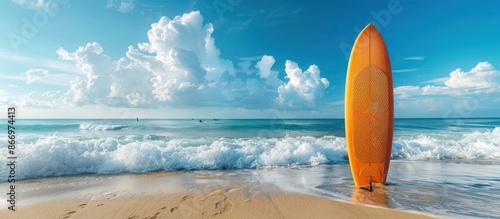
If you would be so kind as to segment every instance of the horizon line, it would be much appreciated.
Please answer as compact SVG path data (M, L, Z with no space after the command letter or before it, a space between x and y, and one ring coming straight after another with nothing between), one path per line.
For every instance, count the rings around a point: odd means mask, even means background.
M194 118L196 117L190 118L151 118L143 117L145 118L135 117L128 118L16 118L16 120L45 120L49 119L60 120L101 120L105 120L109 119L114 120L137 120L135 119L144 120L261 120L268 120L277 119L275 120L283 119L287 119L291 120L296 119L313 119L317 120L322 119L346 119L343 117L298 117L292 118L294 117L274 118L265 117L243 118L245 117L239 118L221 118L223 117L215 118ZM500 117L396 117L393 119L500 119Z

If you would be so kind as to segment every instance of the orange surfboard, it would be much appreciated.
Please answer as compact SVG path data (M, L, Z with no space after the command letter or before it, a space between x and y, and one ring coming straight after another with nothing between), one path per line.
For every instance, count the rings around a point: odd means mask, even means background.
M393 98L393 88L391 67L389 58L385 44L378 30L372 24L368 24L361 32L355 42L352 50L348 66L346 82L345 99L345 127L348 157L354 182L357 187L361 187L370 186L370 191L372 183L376 183L385 184L389 167L391 150L392 146L394 113Z

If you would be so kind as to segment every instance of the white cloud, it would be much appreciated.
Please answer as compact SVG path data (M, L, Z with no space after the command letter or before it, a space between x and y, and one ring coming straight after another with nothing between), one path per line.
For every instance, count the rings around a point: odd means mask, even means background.
M259 71L260 78L268 78L271 73L271 67L274 65L275 61L274 57L266 55L265 54L262 58L255 66Z
M27 79L26 83L29 84L33 83L33 82L42 80L44 78L48 75L48 71L44 69L36 69L30 68L29 70L25 72Z
M299 68L298 64L288 59L285 64L285 71L289 80L286 84L281 85L278 89L279 96L278 100L281 105L292 108L299 107L309 107L313 108L317 107L316 100L320 98L325 90L329 85L329 81L325 78L320 78L320 70L316 65L312 65L305 71Z
M203 23L203 16L198 12L191 12L170 19L163 16L157 23L152 24L148 34L148 41L134 46L129 46L125 56L117 60L112 60L98 42L89 43L73 51L68 51L63 48L56 50L61 62L72 63L80 73L67 82L69 89L58 93L54 92L39 94L45 98L56 98L59 103L75 106L102 104L107 106L136 108L159 107L194 108L205 106L253 109L268 109L284 107L296 110L309 109L317 106L325 89L330 85L326 78L321 78L319 68L312 64L307 71L303 71L292 60L285 63L286 81L279 80L279 70L274 70L275 58L270 55L238 59L240 69L236 70L232 61L221 58L220 50L216 47L215 40L212 36L214 29L211 23ZM45 105L40 103L30 105Z
M415 68L411 68L409 69L400 69L392 70L393 73L403 73L417 71L419 70Z
M439 78L433 79L422 83L438 84L442 84L449 79L447 78L449 77L441 77L443 78Z
M500 71L496 70L491 63L487 62L480 62L473 68L469 71L465 72L460 69L457 69L450 73L446 80L444 80L444 86L434 86L430 85L423 87L423 94L426 95L436 94L457 95L480 94L485 94L499 92L500 90Z
M60 94L60 90L56 90L58 91L48 91L40 93L41 96L45 98L53 98L58 95Z
M86 77L78 77L70 81L70 89L65 95L64 102L74 105L80 105L98 103L114 106L122 106L133 105L138 102L127 97L129 95L141 95L145 98L149 98L149 100L153 100L153 96L150 91L152 74L140 66L124 58L117 61L112 61L110 57L104 54L104 50L99 44L95 43L89 43L84 47L79 47L76 52L71 53L61 48L56 52L62 60L66 60L73 61L79 69L85 73ZM148 105L154 104L148 101Z
M410 97L410 96L421 95L422 93L422 88L421 88L418 86L400 86L395 88L394 89L394 95L404 99Z
M403 59L405 60L416 61L420 61L425 59L427 57L421 56L410 56L412 57L407 57Z
M14 106L30 108L54 108L61 107L58 100L59 96L57 95L61 92L57 91L38 92L36 91L31 92L18 96L8 96L7 97L8 93L2 93L0 89L0 106Z
M493 66L488 62L479 62L471 71L467 72L462 71L461 69L457 69L450 73L449 79L445 83L446 86L452 88L472 88L481 89L487 92L491 92L495 91L498 87L498 83L497 79L499 79L500 73L497 69L496 71Z
M402 86L394 88L394 93L399 95L400 98L407 98L411 96L426 95L450 95L454 96L476 94L486 94L500 92L500 71L496 70L490 62L479 62L476 66L469 71L465 72L460 69L456 69L449 74L449 77L439 78L430 81L428 82L436 85L427 85L422 87L416 86Z
M54 108L58 107L57 100L56 98L46 98L48 97L42 95L42 93L36 92L32 92L18 97L14 100L11 102L15 102L17 106L21 107L42 108Z
M232 94L221 94L225 89L231 89L230 81L236 76L232 61L220 59L220 51L215 45L215 40L211 35L214 30L212 24L203 24L203 18L199 12L191 12L175 18L171 20L165 17L161 18L158 23L152 24L148 35L149 43L139 43L139 50L131 47L127 53L127 57L132 61L145 68L154 75L152 81L153 93L158 100L164 102L176 105L205 105L232 99Z
M198 11L187 13L181 16L177 16L172 20L162 17L158 23L151 24L152 28L148 33L149 43L142 43L138 45L140 50L149 53L156 54L156 58L161 61L168 64L174 64L175 61L183 61L182 65L187 62L199 62L194 64L199 64L199 67L206 72L205 78L211 81L218 81L226 72L234 76L234 68L232 62L228 60L221 59L219 50L215 45L215 39L211 36L214 30L213 25L210 23L203 25L203 17Z

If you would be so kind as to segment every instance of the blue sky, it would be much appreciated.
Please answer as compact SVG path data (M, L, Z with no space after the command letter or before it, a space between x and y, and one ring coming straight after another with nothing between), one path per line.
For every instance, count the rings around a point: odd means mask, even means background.
M455 1L451 4L447 2L401 0L367 1L291 1L252 1L248 0L166 1L113 0L91 1L61 0L5 0L0 8L0 101L1 107L14 106L18 107L18 117L31 118L245 118L342 118L346 70L351 46L360 30L369 23L374 23L384 37L390 55L393 72L396 117L500 117L500 15L495 11L500 5L497 1Z

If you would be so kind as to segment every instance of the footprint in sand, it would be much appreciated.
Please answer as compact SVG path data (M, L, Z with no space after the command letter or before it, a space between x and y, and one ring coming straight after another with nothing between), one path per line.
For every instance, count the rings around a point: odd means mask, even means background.
M85 208L86 204L84 203L79 205L76 207Z
M145 217L145 218L152 219L157 219L158 217L167 207L162 207L160 211L156 212L155 215L149 217ZM171 212L173 211L172 209ZM162 218L161 216L160 218Z
M230 211L232 209L233 205L230 201L227 201L227 197L224 198L224 199L216 203L215 204L215 213L212 215L215 216L220 215L225 213L226 212Z
M171 208L170 212L173 212L179 208L178 206L175 206L177 207Z
M77 212L75 211L71 211L69 212L65 213L67 214L62 215L62 218L68 218L73 214Z
M191 198L195 197L191 195L187 196L184 196L181 200L181 202L183 202L190 198Z
M186 218L200 217L205 217L207 216L212 217L224 214L232 209L234 205L232 202L228 201L224 190L216 190L203 197L196 197L191 195L185 196L181 199L180 205L171 209L170 212L174 212L176 210L180 210L181 215Z
M157 212L154 216L148 218L151 219L156 219L158 216L159 214L160 216L161 212Z

